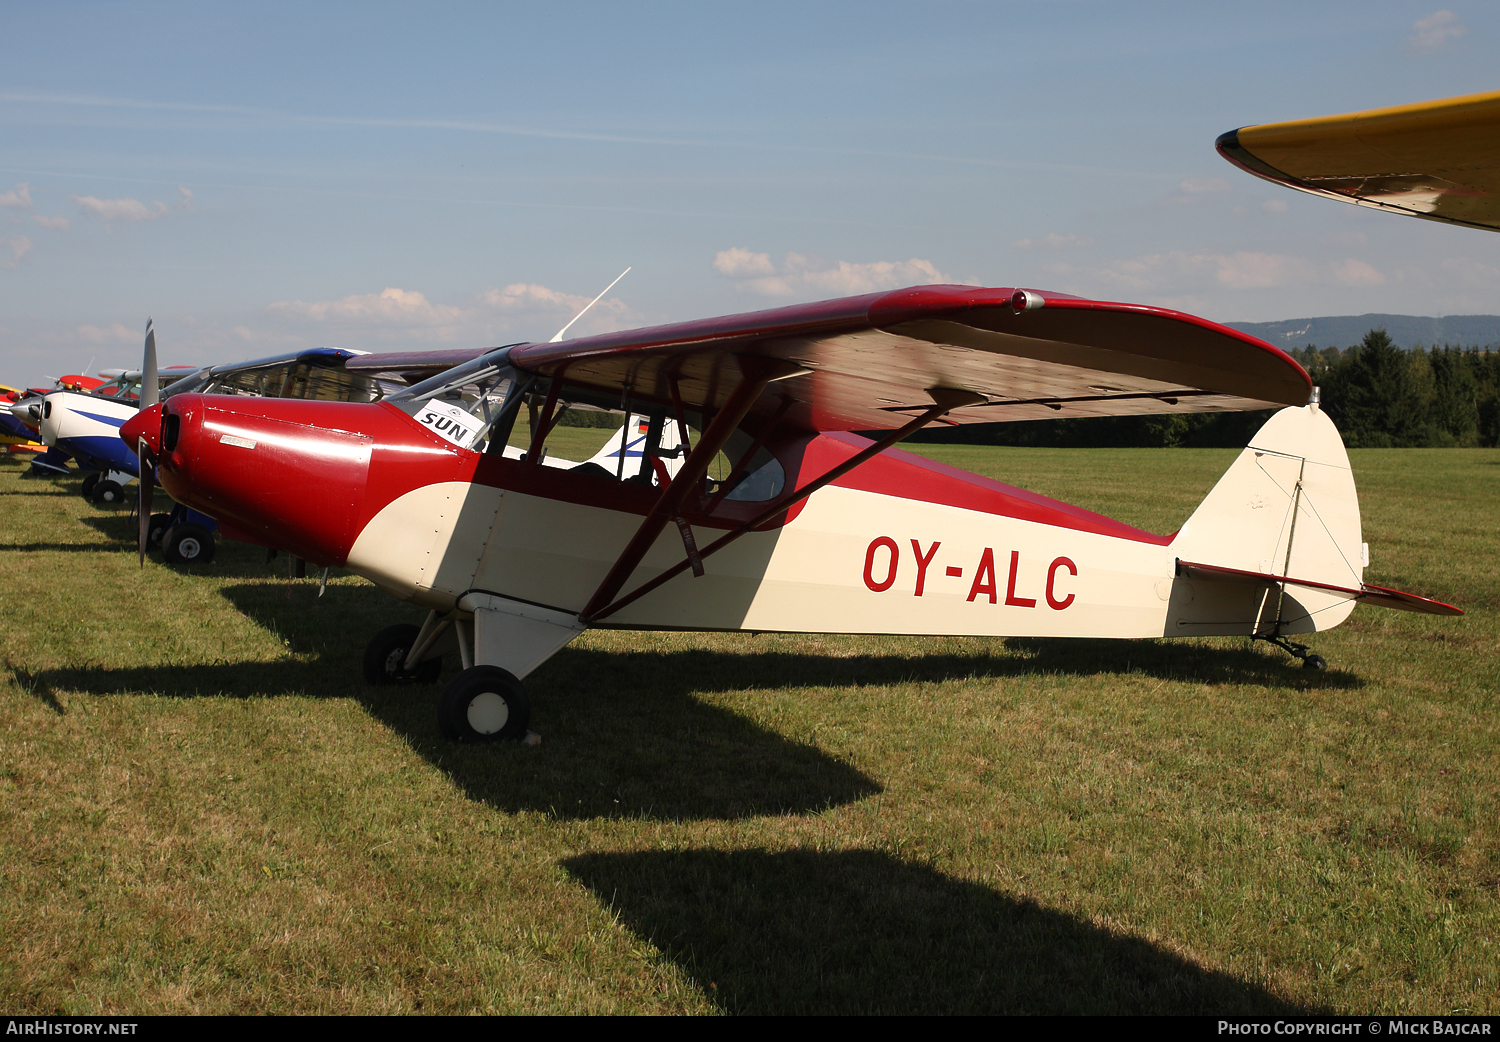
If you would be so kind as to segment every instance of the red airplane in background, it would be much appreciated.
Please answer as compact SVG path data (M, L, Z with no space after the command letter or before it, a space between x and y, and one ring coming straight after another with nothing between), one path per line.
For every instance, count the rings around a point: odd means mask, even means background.
M366 673L374 683L436 680L442 654L456 644L464 668L444 686L438 712L444 733L457 741L523 738L530 707L522 679L586 627L1123 638L1236 634L1272 641L1317 668L1322 660L1288 637L1337 626L1359 602L1451 615L1457 608L1364 583L1359 508L1346 453L1303 368L1276 348L1224 326L1162 309L1023 290L928 286L703 321L498 349L352 358L348 367L417 381L400 393L371 405L181 394L128 422L121 436L150 458L173 499L215 517L227 536L287 551L318 566L346 568L427 611L426 621L377 633L366 651ZM1266 424L1180 531L1168 538L892 448L928 424L1247 409L1286 406ZM627 424L613 472L597 460L569 468L546 456L549 435L566 409L621 413ZM519 423L526 423L523 447L507 447ZM887 431L872 441L851 431Z

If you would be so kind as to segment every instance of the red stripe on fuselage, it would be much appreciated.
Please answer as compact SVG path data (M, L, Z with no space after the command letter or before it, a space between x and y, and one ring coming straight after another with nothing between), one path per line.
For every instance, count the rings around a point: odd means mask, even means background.
M397 498L418 488L442 482L474 482L524 494L646 516L660 493L651 486L539 466L456 448L389 403L363 404L182 394L168 400L163 411L180 417L181 429L175 451L163 453L160 471L163 485L175 499L217 518L239 537L288 551L317 564L343 564L356 538L373 517ZM835 482L837 486L1160 545L1171 541L1085 510L894 449L874 458ZM769 445L787 472L783 496L856 454L869 441L851 434L788 433L792 436ZM702 500L683 514L694 526L732 528L758 514L767 504L720 501L712 516L701 514ZM799 501L778 524L794 519L803 507Z
M897 449L888 450L834 482L835 486L942 505L1146 543L1168 545L1172 538L1146 532L1096 513L989 479ZM869 440L850 434L826 434L816 439L808 457L819 473L831 468L869 444Z

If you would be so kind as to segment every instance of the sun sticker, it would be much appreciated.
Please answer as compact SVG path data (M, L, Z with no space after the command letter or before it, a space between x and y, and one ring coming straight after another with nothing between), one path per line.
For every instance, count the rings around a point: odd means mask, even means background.
M472 441L482 426L482 421L453 404L434 399L427 402L416 414L418 421L452 443L462 448L469 448Z

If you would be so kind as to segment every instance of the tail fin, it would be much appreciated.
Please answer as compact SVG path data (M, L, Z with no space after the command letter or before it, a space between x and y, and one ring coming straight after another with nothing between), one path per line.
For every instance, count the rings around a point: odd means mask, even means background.
M1168 633L1209 635L1290 634L1329 629L1347 618L1361 589L1365 561L1357 496L1346 450L1332 421L1316 405L1280 410L1264 425L1171 542L1178 562L1212 566L1189 576L1180 566L1167 626Z

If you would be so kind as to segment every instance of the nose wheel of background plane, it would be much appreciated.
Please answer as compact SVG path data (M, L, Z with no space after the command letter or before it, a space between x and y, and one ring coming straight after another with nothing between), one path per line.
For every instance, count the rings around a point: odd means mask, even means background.
M161 536L160 545L164 560L173 564L205 564L212 560L215 550L214 536L203 527L189 522L183 522L168 527Z
M164 534L172 523L171 514L163 512L151 514L148 527L147 540L149 546L160 546Z

